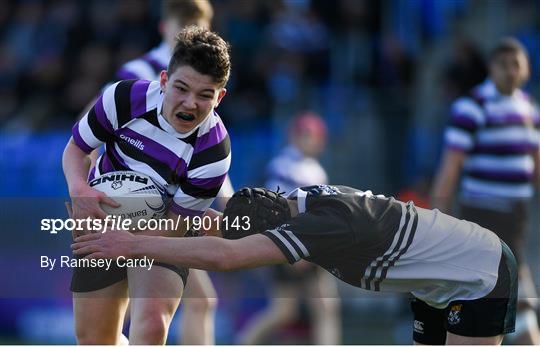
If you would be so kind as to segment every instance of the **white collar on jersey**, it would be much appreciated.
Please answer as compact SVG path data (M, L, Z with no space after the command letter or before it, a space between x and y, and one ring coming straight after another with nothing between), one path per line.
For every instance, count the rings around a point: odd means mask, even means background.
M306 211L306 206L307 192L301 189L302 188L297 188L288 194L287 197L288 199L292 199L296 198L298 205L298 212L301 213L305 213Z
M480 95L489 98L499 98L497 97L506 98L512 98L522 96L523 92L521 89L517 88L512 94L513 95L506 95L500 94L496 87L494 82L489 78L487 78L478 88Z

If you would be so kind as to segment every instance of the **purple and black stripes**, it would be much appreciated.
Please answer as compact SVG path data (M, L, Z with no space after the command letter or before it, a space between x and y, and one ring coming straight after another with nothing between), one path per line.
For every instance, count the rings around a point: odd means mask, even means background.
M134 73L130 71L123 67L123 68L120 69L116 74L117 79L120 80L136 79L138 78L137 74Z
M199 153L211 147L215 146L223 141L227 135L227 132L222 122L217 122L214 127L213 127L205 134L197 138L194 149L194 153Z
M210 178L193 178L185 180L180 183L180 187L183 192L193 197L200 198L215 198L217 195L227 175L228 174L224 174L219 176Z
M89 117L95 116L100 125L102 126L104 130L111 134L114 132L113 127L105 112L103 104L103 95L101 95L96 102L94 106L91 110L89 114Z
M83 139L80 134L79 125L79 123L76 123L72 129L73 138L76 145L82 150L86 153L88 154L92 152L93 148L88 145Z
M516 143L509 142L485 143L477 143L474 147L471 152L473 154L482 154L505 155L527 155L533 151L538 150L538 144L530 142L522 141L524 142L514 142Z
M192 170L224 159L229 155L231 150L230 141L228 134L226 134L222 141L214 145L203 150L193 154L188 167L188 170Z
M455 114L452 118L450 124L450 125L464 130L471 133L475 132L478 128L478 124L469 116L461 114Z
M532 172L520 171L513 171L492 170L472 169L467 171L467 176L482 180L492 181L497 182L520 183L529 183L533 176Z
M119 139L119 142L128 143L131 141L135 143L139 147L135 147L130 143L130 147L136 148L137 152L143 152L148 155L167 165L171 170L175 170L179 169L183 173L187 166L184 159L179 157L179 156L168 148L155 141L152 139L140 134L137 132L128 128L123 128L118 131L117 135Z
M146 96L149 86L151 82L144 80L137 80L132 86L130 91L131 111L131 117L133 118L146 113Z

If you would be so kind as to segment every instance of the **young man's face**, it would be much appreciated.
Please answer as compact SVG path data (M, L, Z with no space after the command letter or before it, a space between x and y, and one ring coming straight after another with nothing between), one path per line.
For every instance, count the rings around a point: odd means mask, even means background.
M191 67L186 65L179 66L169 77L166 71L162 71L160 75L160 83L164 96L162 110L162 114L175 130L180 133L186 133L192 130L205 120L212 110L217 107L219 103L226 93L226 90L213 80L211 76L201 74Z
M503 52L495 56L490 64L490 76L500 92L504 94L511 94L516 89L522 86L527 80L529 76L529 68L527 58L523 52Z

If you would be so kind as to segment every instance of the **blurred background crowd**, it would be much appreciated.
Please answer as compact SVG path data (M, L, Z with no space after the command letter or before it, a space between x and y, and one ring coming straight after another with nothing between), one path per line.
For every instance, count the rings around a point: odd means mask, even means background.
M287 140L287 124L299 111L310 110L319 114L327 125L327 147L320 158L331 183L344 184L388 195L407 193L419 198L426 194L439 160L450 103L486 78L486 53L502 35L512 35L520 40L529 51L532 75L525 88L536 100L540 99L540 2L532 0L380 0L215 0L212 28L232 45L232 76L227 86L228 94L218 110L231 135L233 158L230 174L234 187L264 183L264 168ZM61 154L77 116L111 78L121 65L158 45L161 40L158 30L160 0L7 0L0 2L0 174L0 194L5 231L25 229L10 218L10 198L67 197L60 159ZM72 342L69 299L48 307L42 299L0 301L1 320L0 335L9 341L38 342ZM409 343L407 327L401 327L404 308L391 298L379 299L374 305L370 300L352 299L350 288L341 286L340 291L352 301L343 310L343 342ZM233 343L237 329L264 303L264 297L240 300L250 283L264 293L264 275L249 272L237 275L215 275L216 287L226 282L225 276L235 280L236 298L220 300L216 333L217 343ZM529 234L529 257L534 277L540 282L540 258L534 252L540 245L538 202L536 198ZM375 328L367 332L357 327L358 321ZM27 236L36 233L37 225L28 226ZM375 308L384 314L374 318L369 315ZM20 243L15 237L3 235L10 242Z

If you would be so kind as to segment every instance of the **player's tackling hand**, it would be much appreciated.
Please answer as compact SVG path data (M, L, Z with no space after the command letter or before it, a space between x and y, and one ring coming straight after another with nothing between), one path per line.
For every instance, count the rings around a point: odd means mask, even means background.
M126 231L109 230L109 232L89 234L75 238L75 243L71 245L74 254L84 256L89 259L96 258L115 259L121 256L128 258L133 258L133 250L138 237Z

